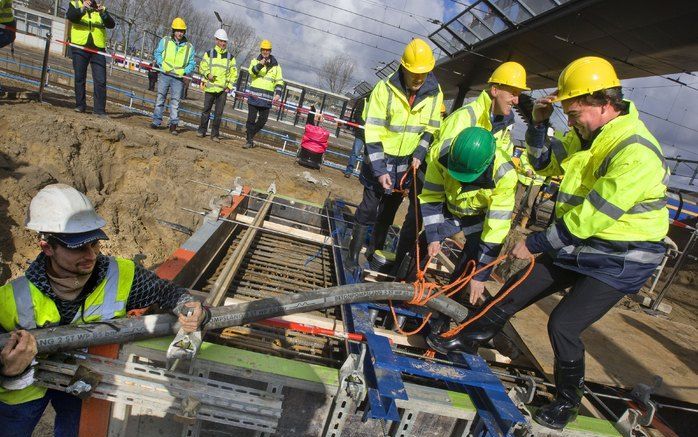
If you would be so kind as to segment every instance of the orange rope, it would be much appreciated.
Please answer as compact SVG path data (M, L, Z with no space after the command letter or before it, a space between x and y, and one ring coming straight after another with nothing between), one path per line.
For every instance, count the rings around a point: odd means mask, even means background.
M415 202L416 240L416 254L415 259L417 271L414 285L414 294L411 300L405 303L420 306L424 306L430 300L445 294L447 297L451 297L465 287L475 275L500 263L508 257L503 254L493 261L478 269L474 260L469 261L460 277L451 283L440 287L437 283L426 281L425 275L432 257L427 258L424 269L420 269L419 230L418 202ZM442 334L443 338L450 338L456 335L466 327L482 317L493 307L506 297L529 276L535 264L535 257L531 256L527 272L506 290L500 292L497 297L475 316L469 319L452 329ZM422 330L428 322L432 313L427 314L418 328L412 331L406 332L399 327L395 310L391 300L389 303L396 329L401 335L411 336ZM417 169L413 167L413 191L417 193ZM399 185L402 186L408 173L406 172Z

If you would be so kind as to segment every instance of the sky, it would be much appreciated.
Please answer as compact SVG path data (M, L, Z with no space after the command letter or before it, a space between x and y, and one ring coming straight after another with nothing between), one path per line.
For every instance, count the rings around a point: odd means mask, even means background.
M324 60L337 54L343 54L354 59L356 68L351 88L361 81L376 83L375 68L398 58L405 45L412 37L420 37L429 42L427 36L440 27L430 20L446 21L464 9L469 0L347 0L342 2L334 0L208 0L196 2L202 7L244 20L255 28L259 37L272 40L274 48L273 52L281 64L286 78L313 86L319 85L317 72ZM625 95L636 103L641 113L641 118L663 146L666 156L698 160L698 91L678 85L662 77L652 77L622 81ZM671 75L698 89L698 73ZM524 130L516 129L515 137L521 138ZM557 116L555 122L563 126L564 118ZM679 173L693 172L688 168L680 168Z

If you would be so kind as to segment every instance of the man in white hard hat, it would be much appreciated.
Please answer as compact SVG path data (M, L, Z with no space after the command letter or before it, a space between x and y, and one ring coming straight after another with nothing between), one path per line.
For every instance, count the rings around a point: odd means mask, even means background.
M51 184L40 190L30 203L26 227L39 233L41 251L22 276L0 287L0 332L12 332L10 339L0 353L0 420L3 436L30 436L49 401L56 411L55 436L78 436L80 414L82 401L78 398L61 391L44 388L33 384L37 341L28 329L67 324L97 322L126 316L128 311L157 306L178 315L185 331L192 332L202 327L210 317L210 312L183 289L126 259L100 255L100 241L109 239L102 229L106 222L95 211L89 199L74 188L63 184ZM194 309L189 317L182 314L184 307Z
M215 103L214 117L211 130L211 137L213 141L219 142L219 129L228 93L234 97L234 91L237 78L236 60L232 54L227 50L228 36L224 29L219 29L214 33L215 45L212 49L205 53L199 67L199 73L203 76L204 100L204 105L197 133L197 137L205 137L208 126L211 109Z

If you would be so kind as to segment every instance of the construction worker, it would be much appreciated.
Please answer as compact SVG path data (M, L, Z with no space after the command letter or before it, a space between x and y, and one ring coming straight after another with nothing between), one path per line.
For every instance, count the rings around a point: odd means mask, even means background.
M219 132L222 116L228 94L233 95L237 78L236 60L232 54L227 50L228 36L224 29L219 29L214 33L215 44L214 48L205 53L199 67L199 73L203 76L204 92L204 106L197 134L198 137L204 137L207 131L211 109L215 103L214 118L211 131L211 140L220 142Z
M352 127L354 134L354 141L347 166L344 172L344 176L348 178L354 173L356 163L360 160L363 153L365 138L363 124L364 126L364 111L366 107L366 101L369 96L363 96L358 98L351 114L350 121L357 125Z
M411 168L419 169L433 140L434 133L438 130L441 122L439 112L444 96L433 72L435 61L431 48L423 40L416 38L406 45L398 71L376 84L367 103L365 129L366 148L364 164L361 171L360 180L364 187L363 198L355 213L355 220L348 258L348 267L358 266L358 257L369 227L373 226L371 242L366 254L369 260L375 250L382 250L390 227L403 198L402 190L410 189L410 203L408 215L402 228L401 234L415 234L417 230L413 212L416 207L419 188L412 189ZM410 173L403 182L404 173Z
M265 126L272 103L280 100L284 85L281 67L275 57L271 54L272 48L271 42L265 39L260 42L260 55L252 60L248 69L250 77L248 104L248 115L246 123L246 143L242 147L246 149L254 147L254 136Z
M53 184L42 188L30 202L26 227L39 233L41 251L22 276L0 287L0 332L11 332L11 338L0 353L0 422L3 426L1 434L8 437L29 437L50 401L56 412L55 436L77 436L82 401L77 397L33 384L36 364L37 342L29 329L59 325L96 322L125 317L128 311L156 305L177 315L185 331L190 332L198 330L210 317L210 313L184 289L157 277L154 273L136 265L133 261L100 254L100 240L109 239L102 229L106 222L95 211L89 199L74 188L63 184ZM183 315L184 308L192 313L188 316Z
M451 282L455 281L463 272L469 260L475 261L478 269L495 260L509 231L514 207L514 193L517 181L515 168L507 151L499 147L493 134L485 128L474 126L462 130L456 134L448 130L441 131L445 138L453 138L453 141L441 141L432 147L427 158L427 168L423 188L419 197L425 230L420 240L421 260L423 264L427 262L426 255L435 256L441 251L441 241L462 231L466 240L455 270L452 274ZM476 275L470 282L470 304L475 304L482 296L485 281L489 279L491 269L486 269ZM451 124L451 128L459 129Z
M515 121L515 117L512 107L518 103L518 97L521 92L529 89L526 84L526 72L523 66L515 62L505 62L493 71L488 81L488 85L473 102L455 111L445 119L438 134L439 140L449 145L456 136L467 127L478 126L492 132L496 140L498 148L506 151L511 159L514 147L511 138L511 130ZM408 254L414 258L416 232L411 229L401 231L396 253L396 260L404 260ZM413 211L409 210L405 223L415 222ZM400 280L401 272L405 271L404 264L401 268L398 261L395 272ZM481 291L485 284L474 281L471 286Z
M195 49L185 36L187 27L185 21L177 16L172 22L172 31L171 36L162 38L155 51L154 56L156 64L160 66L160 73L157 98L150 127L157 130L162 123L164 108L168 93L170 99L169 114L170 118L169 125L169 132L174 135L178 135L177 128L179 122L178 115L179 102L182 97L184 84L183 77L192 73L196 67L195 56Z
M583 57L572 62L561 72L556 93L538 100L533 108L532 121L526 132L527 152L533 166L540 175L564 175L555 206L555 220L545 231L534 233L515 245L511 253L515 258L528 259L534 254L540 254L530 275L497 305L450 340L438 339L437 350L472 350L495 335L514 313L545 297L565 289L571 288L550 315L548 330L555 358L555 384L558 391L552 403L539 409L534 417L537 423L560 430L576 417L583 393L584 377L584 347L580 334L599 319L627 294L637 293L663 259L665 251L663 241L669 225L665 194L669 173L660 145L641 120L634 103L623 99L621 84L612 65L600 57ZM555 101L560 101L571 129L561 141L545 136ZM503 289L520 277L516 274Z
M106 56L95 52L104 50L106 46L106 30L115 28L115 22L106 9L104 5L92 0L72 0L69 5L66 17L71 23L70 42L85 49L71 47L71 51L74 71L74 85L76 104L75 111L81 113L86 112L86 80L88 63L91 67L94 90L93 97L94 101L93 114L102 117L106 117L106 99L107 93Z
M530 163L527 153L522 153L519 157L519 164L517 167L517 172L519 184L517 186L515 198L515 205L519 208L517 213L520 218L518 226L520 230L524 230L528 227L528 222L533 212L533 206L542 186L545 181L545 177L538 175Z

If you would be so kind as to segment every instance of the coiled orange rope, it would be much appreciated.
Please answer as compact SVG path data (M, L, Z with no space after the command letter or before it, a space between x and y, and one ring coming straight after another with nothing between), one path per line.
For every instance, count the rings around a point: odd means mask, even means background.
M503 255L477 270L475 260L470 260L461 276L451 283L441 287L436 283L426 281L425 274L432 257L427 258L424 269L421 268L419 244L419 238L417 234L416 243L416 261L417 270L416 279L414 283L414 297L406 303L423 307L429 300L445 294L449 298L465 287L474 276L483 271L500 263L508 257ZM456 335L466 327L482 317L493 307L505 298L529 276L535 264L535 258L531 256L527 271L521 277L506 289L502 291L475 316L466 320L454 328L442 334L443 338L450 338ZM428 322L432 313L427 314L418 328L408 332L404 331L398 326L396 313L391 300L389 301L391 310L397 331L401 334L411 336L421 331ZM418 203L415 203L415 210L416 232L419 233ZM416 192L416 176L417 169L413 167L413 188Z

